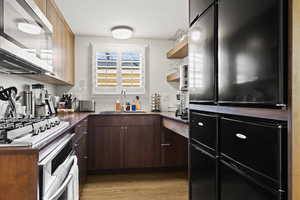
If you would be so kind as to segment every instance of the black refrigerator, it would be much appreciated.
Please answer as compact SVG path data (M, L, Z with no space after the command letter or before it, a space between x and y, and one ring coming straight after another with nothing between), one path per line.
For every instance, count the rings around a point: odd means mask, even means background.
M286 1L284 0L253 0L249 1L233 0L220 0L218 4L219 5L218 30L218 102L228 104L252 104L256 106L260 105L279 106L285 106L286 102L286 92L287 90L285 77L287 72L287 32Z
M216 78L217 70L217 56L216 45L217 47L216 38L217 38L216 29L217 9L215 4L212 4L209 8L204 11L200 16L193 24L190 29L189 34L189 85L190 103L205 103L212 104L217 101L217 76Z

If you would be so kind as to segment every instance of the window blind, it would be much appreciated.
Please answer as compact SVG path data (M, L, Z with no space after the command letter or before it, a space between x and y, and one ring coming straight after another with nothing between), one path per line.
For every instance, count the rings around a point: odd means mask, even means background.
M128 94L143 94L145 91L145 57L144 48L136 48L117 47L111 48L102 49L98 48L95 50L96 60L95 72L94 76L95 80L95 86L94 93L99 94L117 94L121 92L125 88Z

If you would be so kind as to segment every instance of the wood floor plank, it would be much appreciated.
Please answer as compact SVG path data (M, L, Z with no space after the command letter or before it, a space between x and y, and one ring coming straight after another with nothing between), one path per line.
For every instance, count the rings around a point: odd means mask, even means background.
M124 174L116 175L97 175L89 176L87 184L84 187L81 194L81 200L188 200L188 187L187 174L183 172L152 172L150 173Z

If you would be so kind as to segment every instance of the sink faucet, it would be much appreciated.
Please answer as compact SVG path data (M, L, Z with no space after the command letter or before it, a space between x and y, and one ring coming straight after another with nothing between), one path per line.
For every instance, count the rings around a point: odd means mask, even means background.
M121 91L121 112L125 112L126 108L125 110L126 104L126 91L127 90L123 89Z

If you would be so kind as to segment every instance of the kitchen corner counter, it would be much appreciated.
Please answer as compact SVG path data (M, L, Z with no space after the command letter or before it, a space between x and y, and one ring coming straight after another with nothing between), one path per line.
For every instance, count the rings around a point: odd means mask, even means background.
M75 126L83 120L87 118L88 116L92 116L113 115L111 116L120 115L152 115L161 116L162 118L162 124L164 127L169 129L183 136L184 137L188 138L189 122L188 120L184 120L179 117L175 117L175 112L153 112L133 113L110 113L112 114L107 113L103 113L97 112L99 113L93 112L76 112L72 113L60 113L57 115L61 120L68 121L70 124L69 130Z
M162 117L178 121L179 122L186 123L184 124L189 124L189 121L187 120L181 119L180 117L176 117L175 114L175 112L159 112L158 115L159 113Z
M61 113L57 114L57 118L58 116L60 120L69 122L70 124L70 128L74 127L76 125L80 122L88 117L90 115L95 113L92 112L76 112L72 113Z

